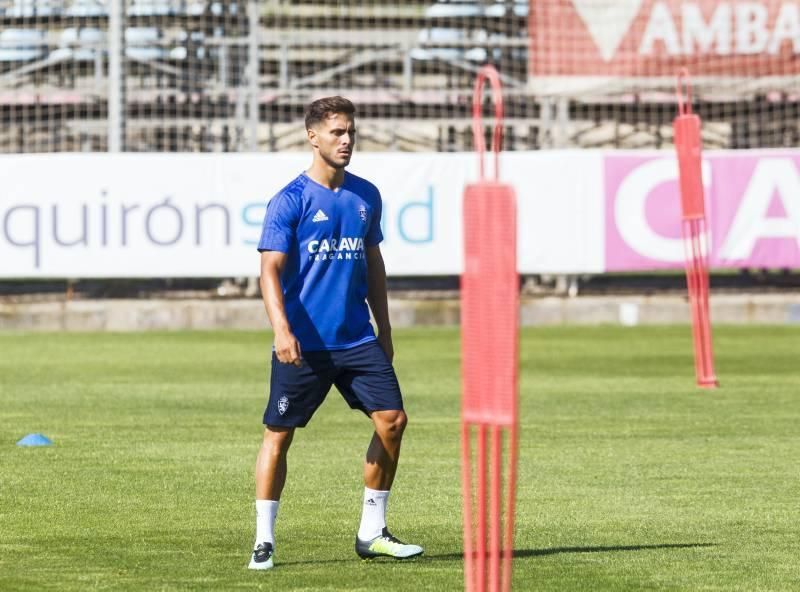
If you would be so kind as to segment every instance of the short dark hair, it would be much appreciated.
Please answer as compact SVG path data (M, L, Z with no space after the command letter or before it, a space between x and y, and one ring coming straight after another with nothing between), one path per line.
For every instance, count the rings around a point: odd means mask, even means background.
M333 96L319 99L312 102L307 108L305 115L305 125L307 130L320 123L330 115L335 114L344 114L354 118L355 112L355 107L351 101L340 96Z

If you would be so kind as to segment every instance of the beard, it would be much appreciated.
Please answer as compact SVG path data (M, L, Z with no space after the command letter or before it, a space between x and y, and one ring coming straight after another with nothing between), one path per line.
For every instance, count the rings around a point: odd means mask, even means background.
M331 154L322 154L320 151L320 154L325 162L330 166L337 169L342 169L349 165L352 156L352 152L346 155L338 154L340 153L335 152Z

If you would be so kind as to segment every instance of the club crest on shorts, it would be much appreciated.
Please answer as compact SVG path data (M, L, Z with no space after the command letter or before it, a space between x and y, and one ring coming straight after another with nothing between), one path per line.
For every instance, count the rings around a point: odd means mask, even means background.
M359 216L362 222L366 222L367 220L367 211L364 205L359 206Z
M284 394L278 401L278 410L280 415L284 415L288 409L289 405L289 400Z

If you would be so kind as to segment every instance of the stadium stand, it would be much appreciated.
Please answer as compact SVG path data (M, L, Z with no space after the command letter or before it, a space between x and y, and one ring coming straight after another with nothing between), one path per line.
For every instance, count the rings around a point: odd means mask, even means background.
M641 83L645 70L571 91L539 84L539 73L583 58L584 49L564 23L551 22L563 1L477 0L442 1L270 0L249 3L233 0L0 0L0 152L107 151L109 132L109 89L115 84L122 88L121 149L128 151L208 152L297 150L304 147L300 130L303 105L316 96L341 93L357 101L365 150L446 151L471 149L469 106L474 71L485 62L493 62L502 73L507 95L506 150L577 147L654 148L671 146L671 123L675 110L669 81L657 87ZM798 77L790 63L780 82L763 85L733 83L701 88L698 109L704 121L704 140L708 148L794 147L800 139ZM119 79L110 77L109 30L117 25L123 33L124 49ZM720 43L737 31L723 31L716 13L703 22L696 43ZM614 10L591 14L597 31L621 16ZM740 60L736 66L747 79L759 64Z

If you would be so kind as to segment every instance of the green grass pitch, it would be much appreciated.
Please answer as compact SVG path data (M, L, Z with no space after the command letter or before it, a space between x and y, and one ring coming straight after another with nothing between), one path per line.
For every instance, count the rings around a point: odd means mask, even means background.
M396 364L410 419L389 512L389 525L398 537L423 544L427 555L413 562L361 562L352 551L362 496L361 463L371 432L367 419L349 410L334 390L309 427L297 434L289 459L290 473L278 522L277 566L270 573L245 570L254 535L252 468L260 440L271 337L266 331L133 334L0 334L0 590L181 590L448 591L462 588L459 444L459 335L456 329L396 330ZM713 393L694 388L689 327L591 328L524 329L521 346L521 434L514 590L547 591L668 590L749 592L800 589L798 458L800 454L800 327L720 327L716 329L717 371L723 387ZM43 432L56 442L49 448L19 448L14 443L29 432Z

